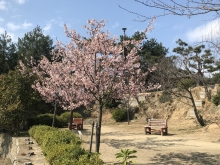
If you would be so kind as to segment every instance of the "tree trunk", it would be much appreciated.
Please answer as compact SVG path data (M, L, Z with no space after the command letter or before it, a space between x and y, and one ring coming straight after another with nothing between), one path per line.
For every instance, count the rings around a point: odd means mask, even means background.
M204 126L205 124L203 119L201 115L198 114L198 111L196 107L194 99L192 95L191 91L188 91L190 95L191 100L193 105L195 115L197 120L201 126Z
M54 111L53 118L52 127L55 127L56 113L57 109L56 102L55 100Z
M70 114L69 125L69 130L72 130L72 126L73 116L73 110L70 110Z
M129 105L130 101L130 95L129 93L127 104L126 108L127 106L127 122L129 126L130 122L130 117L129 113L130 105L129 107L130 103Z
M211 99L211 93L210 93L206 84L203 78L202 81L205 91L207 97L210 102Z
M100 143L101 129L102 117L103 103L101 102L99 102L99 111L98 122L96 128L96 152L99 153Z

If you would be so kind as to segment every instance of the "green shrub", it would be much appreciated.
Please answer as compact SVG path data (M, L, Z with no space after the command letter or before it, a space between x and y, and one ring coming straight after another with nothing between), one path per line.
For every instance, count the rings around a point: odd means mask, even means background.
M39 125L46 125L51 126L53 121L53 114L52 114L46 113L48 114L41 114L37 116L37 121Z
M28 132L30 136L34 138L37 142L40 146L45 138L44 136L45 136L47 132L56 131L57 131L57 128L52 127L44 125L36 125L32 127L31 127Z
M37 121L36 123L39 125L45 125L52 126L53 118L53 114L47 113L46 114L42 114L38 115L36 119ZM58 127L62 127L62 122L60 118L60 116L56 115L55 122L55 126Z
M45 136L47 137L45 138L44 139L42 145L43 148L51 148L49 147L57 144L75 144L80 145L81 143L81 141L79 137L78 136L74 136L74 134L70 131L62 131L56 130L58 131L51 131L47 132Z
M161 96L159 98L159 102L162 103L168 102L172 102L172 98L170 94L166 92L163 92Z
M65 112L63 113L59 116L60 120L62 126L67 126L67 123L69 123L70 117L70 112ZM82 118L82 115L81 114L77 112L73 112L73 118Z
M109 98L105 104L106 109L107 108L111 108L109 109L113 108L117 108L120 103L121 105L121 101L119 100L117 100L113 98Z
M79 157L79 162L78 160L77 165L93 165L91 164L98 165L104 165L104 162L99 158L99 154L97 153L91 153L87 152L86 154L82 155Z
M81 155L85 154L85 150L78 145L71 144L67 144L63 143L64 144L59 144L53 145L48 148L46 153L45 154L46 158L49 162L50 164L57 165L65 164L66 165L71 165L76 164L76 163Z
M212 97L212 101L217 107L220 103L220 90L219 92L218 90L216 95Z
M62 165L60 164L66 165L89 165L91 164L102 165L104 164L102 160L100 159L98 154L96 154L90 153L81 147L81 141L78 136L77 136L70 131L68 130L60 130L56 128L51 127L47 126L39 125L38 126L34 126L29 129L29 132L30 136L34 138L41 147L44 154L50 165Z
M113 120L114 118L116 122L119 122L125 120L127 117L127 110L122 108L117 108L112 111L112 114Z

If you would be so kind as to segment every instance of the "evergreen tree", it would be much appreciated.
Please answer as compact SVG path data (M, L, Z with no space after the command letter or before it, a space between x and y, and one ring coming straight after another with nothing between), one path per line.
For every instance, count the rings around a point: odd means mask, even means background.
M44 56L51 60L51 52L54 47L53 45L53 41L50 37L49 35L44 35L42 30L38 25L37 27L33 29L33 31L26 33L23 38L18 38L18 52L19 60L22 60L25 65L26 65L30 62L31 56L36 62L40 60L41 60L42 56Z
M12 41L11 37L6 32L3 34L1 34L0 41L0 74L6 73L10 70L14 69L14 68L17 64L17 57L16 50L16 46Z

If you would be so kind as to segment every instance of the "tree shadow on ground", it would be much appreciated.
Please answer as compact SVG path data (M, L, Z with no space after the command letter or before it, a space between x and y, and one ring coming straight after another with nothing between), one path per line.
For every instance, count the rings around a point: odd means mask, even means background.
M220 163L220 155L213 155L201 152L192 152L188 154L176 153L170 152L172 153L164 154L158 154L151 159L151 162L154 162L152 163L148 163L148 165L165 165L169 164L176 165L186 165L184 164L191 165L219 165Z
M12 139L11 135L6 133L3 133L0 135L2 139L1 147L1 151L0 155L1 153L0 157L4 158L9 154L10 150L10 149L12 146Z
M144 149L156 151L161 151L162 147L167 148L165 147L176 146L183 146L186 144L182 143L177 144L179 143L177 142L184 142L188 140L179 139L175 140L176 139L168 140L155 140L155 138L153 137L151 138L146 138L146 140L142 142L134 142L134 143L130 140L125 140L109 139L105 139L101 140L101 143L104 143L108 145L118 149L123 148L131 147L135 147L139 149Z

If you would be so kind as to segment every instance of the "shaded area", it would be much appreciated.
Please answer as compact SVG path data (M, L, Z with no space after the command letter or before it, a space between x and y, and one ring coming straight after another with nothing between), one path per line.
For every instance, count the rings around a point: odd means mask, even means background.
M1 150L0 155L1 153L0 157L2 158L5 158L8 154L10 151L10 150L12 143L12 138L9 134L5 133L1 133L3 134L0 134L1 142Z
M147 163L150 165L160 165L164 164L165 165L169 164L176 165L182 165L187 164L187 165L191 164L200 165L219 165L220 163L220 155L213 155L205 153L199 152L192 152L188 154L176 153L170 152L172 153L164 154L158 154L151 159L151 161L154 163Z
M12 143L12 138L9 134L5 133L1 133L0 136L1 149L0 150L0 164L3 165L11 165L11 161L8 157L7 159L6 157L9 153L12 146L11 147Z
M177 143L180 142L186 142L187 140L180 139L164 140L159 140L158 142L157 138L155 141L155 137L151 137L153 138L147 138L145 141L141 142L135 142L135 143L130 140L131 139L125 140L107 139L103 139L101 142L118 149L128 147L135 147L139 149L145 149L157 151L160 151L161 147L179 146L187 146L183 143Z
M3 165L11 165L11 160L8 158L0 158L0 164Z

